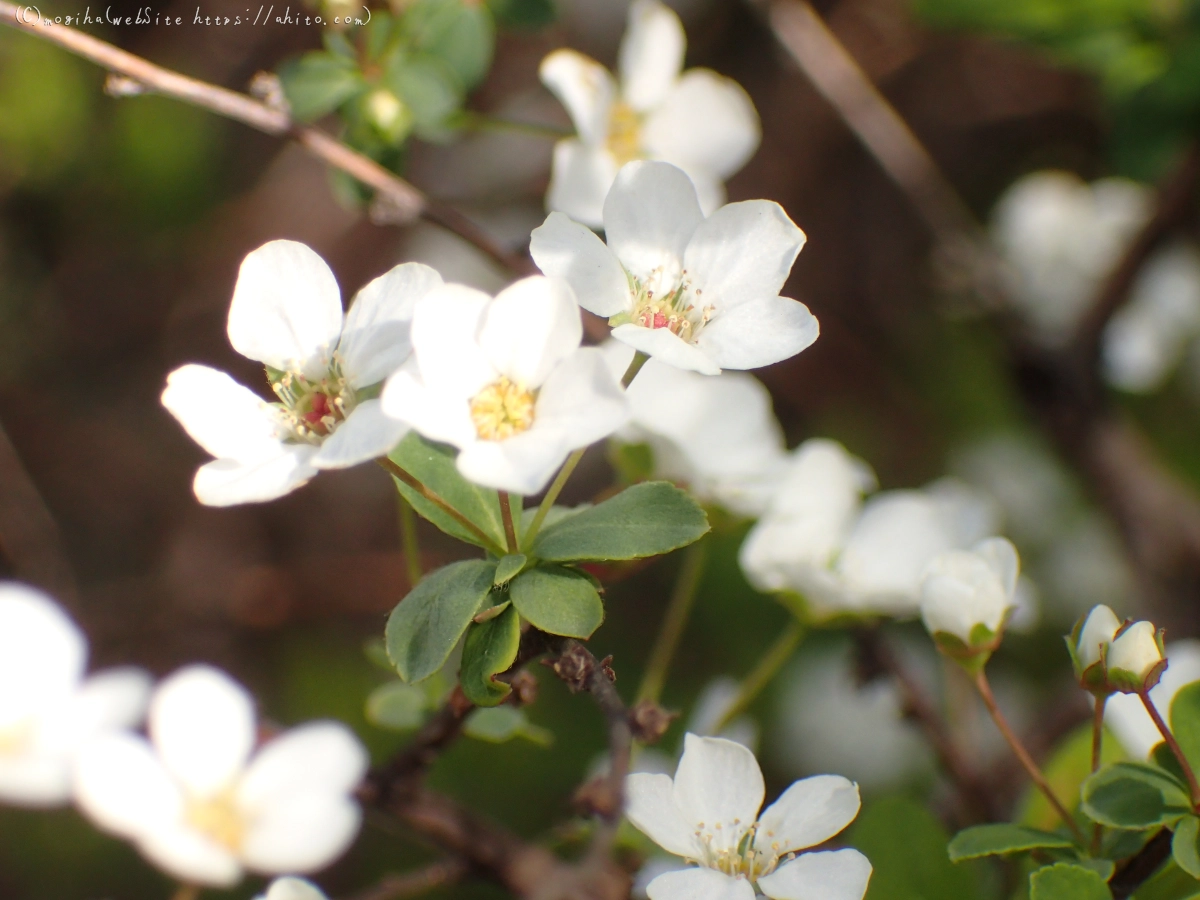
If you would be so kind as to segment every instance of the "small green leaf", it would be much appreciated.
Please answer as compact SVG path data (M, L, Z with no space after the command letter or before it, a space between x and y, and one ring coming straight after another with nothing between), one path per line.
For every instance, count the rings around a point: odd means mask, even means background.
M556 18L556 10L553 0L488 0L488 5L498 25L507 28L532 30L541 28L553 23Z
M381 685L371 692L366 701L366 718L373 724L381 728L398 731L415 729L421 725L424 719L428 701L426 693L421 687L395 681Z
M1030 900L1112 900L1112 895L1106 883L1100 875L1088 868L1073 864L1060 863L1039 869L1032 873L1030 880Z
M467 3L462 0L416 0L405 12L403 23L413 47L438 58L453 72L462 89L468 90L478 84L491 66L495 39L493 21L489 10L476 3Z
M384 83L408 105L418 134L435 132L442 128L447 118L460 107L463 98L452 73L439 60L427 58L398 57L398 62L389 67Z
M509 554L500 559L497 566L494 583L497 587L510 581L524 568L527 562L527 557L523 554Z
M1178 780L1158 767L1140 763L1123 762L1104 767L1083 784L1083 809L1092 820L1111 827L1129 829L1145 829L1169 823L1191 809L1186 789Z
M667 482L645 482L626 489L610 499L544 527L534 540L534 555L548 561L597 560L624 560L660 555L690 544L708 532L710 527L705 512L687 493Z
M388 654L402 679L411 683L421 681L440 669L492 589L495 563L482 560L469 560L451 564L428 575L396 606L390 615L385 632Z
M1195 878L1200 879L1200 848L1197 843L1200 838L1200 819L1193 815L1183 817L1176 826L1172 841L1172 856L1177 865L1186 872Z
M1176 694L1170 705L1170 728L1186 758L1195 772L1200 766L1200 681L1182 687Z
M314 51L286 63L279 70L279 76L294 119L301 121L310 121L332 112L343 103L365 89L366 84L353 61L328 52Z
M501 615L482 624L472 624L468 630L464 644L460 676L460 682L464 695L476 705L486 707L497 706L511 693L511 686L494 680L493 676L506 671L513 663L517 655L520 639L520 617L514 607L509 607Z
M971 827L959 832L950 842L948 848L949 858L954 862L987 856L1008 854L1042 848L1067 848L1073 846L1072 840L1061 835L1009 823L997 823Z
M368 660L375 665L390 673L395 673L395 668L387 654L386 646L382 637L375 636L369 639L363 644L363 651Z
M550 746L553 742L553 734L546 729L529 722L524 710L506 705L475 710L469 715L464 724L464 733L469 737L492 743L504 743L518 737L543 747Z
M502 614L505 610L511 606L511 601L506 600L497 604L483 609L473 617L472 621L479 624L492 620Z
M530 570L518 576L509 586L509 595L518 612L537 628L550 634L586 639L599 627L604 617L603 603L592 581L584 575L560 566L549 566Z

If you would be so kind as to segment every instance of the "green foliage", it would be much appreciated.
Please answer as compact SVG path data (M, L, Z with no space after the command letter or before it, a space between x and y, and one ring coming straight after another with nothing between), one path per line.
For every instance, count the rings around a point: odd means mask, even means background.
M604 560L627 560L659 555L688 545L707 533L709 526L705 512L687 493L666 482L646 482L631 487L595 506L584 509L542 529L537 535L532 548L534 555L547 561Z
M1111 900L1112 895L1104 879L1092 869L1078 865L1063 863L1053 865L1039 869L1032 873L1030 880L1030 900Z
M1194 771L1200 768L1200 681L1185 686L1179 690L1172 701L1169 713L1170 729L1185 757Z
M971 827L957 833L948 846L949 859L954 862L994 855L1002 855L1038 849L1069 848L1073 846L1072 840L1065 836L1010 823L996 823Z
M545 632L556 635L586 639L599 627L604 617L603 603L595 586L588 577L571 569L558 566L548 566L521 573L509 585L509 595L516 610L534 626Z
M312 51L281 66L278 74L294 118L303 121L311 121L331 113L350 99L366 91L367 83L359 71L354 60L336 53L321 51Z
M1057 796L1071 809L1077 805L1083 783L1091 774L1091 753L1092 727L1090 723L1079 726L1060 742L1043 768L1043 772ZM1019 823L1049 832L1062 825L1057 814L1040 790L1030 784L1020 808ZM1120 744L1106 731L1103 738L1101 753L1102 766L1125 758Z
M557 12L553 0L488 0L487 4L497 24L502 27L518 29L537 29L553 23Z
M393 681L382 685L371 692L366 701L366 719L382 729L400 731L415 729L423 722L428 703L426 693L420 686L408 684L400 681Z
M1172 775L1157 767L1141 763L1121 762L1103 768L1083 784L1083 809L1092 820L1110 827L1128 829L1146 829L1170 823L1191 809L1186 787Z
M1176 825L1172 841L1172 856L1176 864L1183 870L1195 878L1200 879L1200 845L1200 820L1194 815L1186 815Z
M496 563L482 560L470 560L451 564L428 575L396 606L389 617L385 633L388 654L401 678L408 682L417 682L429 677L441 668L491 591Z
M520 641L520 617L515 609L509 605L500 615L481 623L471 625L465 638L460 674L460 685L465 696L478 706L491 707L503 702L511 691L511 686L492 678L511 667L516 657Z
M424 54L444 64L457 80L463 91L475 87L483 78L490 66L494 47L494 24L486 6L461 0L417 0L406 9L399 24L402 37L401 46L411 53Z
M508 554L499 560L494 578L494 585L499 586L507 583L524 569L528 560L524 554Z
M530 722L524 710L506 705L474 710L467 718L464 724L464 733L470 737L491 743L504 743L518 737L542 747L549 747L553 742L553 733Z

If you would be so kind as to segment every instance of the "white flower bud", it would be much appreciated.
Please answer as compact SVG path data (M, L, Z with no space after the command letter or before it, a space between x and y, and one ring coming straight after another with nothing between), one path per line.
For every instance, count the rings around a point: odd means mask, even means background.
M1081 670L1086 670L1100 661L1102 647L1109 646L1122 623L1107 605L1097 605L1089 613L1079 633L1076 645L1076 655Z
M1015 605L1014 597L1019 563L1016 551L1010 542L1002 538L993 538L982 542L969 551L951 551L935 557L928 566L922 581L921 615L930 634L944 633L956 637L969 647L985 644L1001 631L1008 613ZM981 636L978 630L981 626L987 630L988 636Z
M1154 625L1144 620L1133 623L1113 641L1108 652L1107 663L1110 674L1118 669L1132 674L1139 684L1144 683L1154 670L1164 659L1163 652Z

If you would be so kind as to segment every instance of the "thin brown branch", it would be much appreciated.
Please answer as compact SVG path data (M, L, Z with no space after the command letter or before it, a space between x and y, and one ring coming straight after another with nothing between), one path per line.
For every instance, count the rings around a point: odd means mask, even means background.
M398 900L419 895L439 887L455 883L463 878L468 872L468 865L459 859L449 859L436 862L414 872L386 876L371 888L353 895L349 900Z
M1118 868L1110 880L1109 885L1114 900L1126 900L1144 883L1148 880L1171 855L1172 834L1169 829L1163 828L1144 845L1140 851Z

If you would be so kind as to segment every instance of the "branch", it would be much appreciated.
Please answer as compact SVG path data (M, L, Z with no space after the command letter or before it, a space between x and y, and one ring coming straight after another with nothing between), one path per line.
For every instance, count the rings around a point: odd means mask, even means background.
M1163 828L1143 846L1141 850L1122 865L1112 876L1109 885L1114 900L1127 900L1144 882L1148 880L1171 855L1172 832Z
M417 895L461 880L467 872L468 868L460 859L449 859L433 863L419 870L401 875L389 875L380 880L376 885L353 896L350 900L396 900Z

